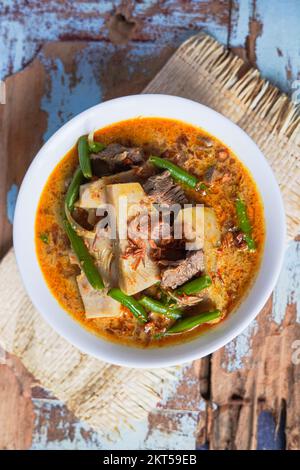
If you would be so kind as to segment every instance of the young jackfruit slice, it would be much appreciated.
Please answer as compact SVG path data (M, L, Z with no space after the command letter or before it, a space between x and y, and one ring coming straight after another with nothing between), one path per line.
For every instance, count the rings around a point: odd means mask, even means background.
M80 294L84 305L86 318L90 319L93 318L119 317L122 312L121 304L110 297L107 294L108 289L106 288L101 291L95 289L91 286L83 272L76 278Z
M119 286L127 295L133 295L151 286L159 281L159 276L160 272L158 266L149 256L150 248L148 233L146 235L142 233L133 239L128 237L128 223L135 218L140 216L143 212L146 195L142 187L139 183L135 182L131 183L115 184L106 186L106 192L107 202L113 205L115 209L117 232L117 239L115 245L115 251L119 269Z
M175 221L175 233L179 237L183 235L187 243L186 248L190 250L195 250L204 249L209 246L216 247L220 240L220 230L214 210L211 208L200 206L194 206L192 207L187 207L180 210Z
M126 183L133 180L136 176L136 170L132 169L122 172L118 173L114 175L106 176L94 181L81 185L80 188L79 198L77 202L76 201L76 206L81 208L88 209L97 209L105 205L106 199L105 186L110 184L121 183Z
M182 234L186 239L186 249L191 250L197 250L201 249L204 251L205 269L207 273L213 273L217 268L216 264L217 262L216 249L220 241L221 234L218 222L214 210L211 208L200 206L196 206L192 207L188 207L180 210L175 221L175 233L180 233L180 229L182 230Z

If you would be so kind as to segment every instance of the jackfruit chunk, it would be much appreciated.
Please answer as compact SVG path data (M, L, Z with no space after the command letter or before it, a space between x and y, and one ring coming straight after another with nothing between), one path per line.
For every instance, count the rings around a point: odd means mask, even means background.
M217 254L216 249L220 241L221 234L218 222L213 208L195 206L197 207L189 207L180 210L175 221L175 231L177 226L182 228L182 232L187 240L186 245L186 249L191 250L196 250L203 249L204 253L205 270L208 274L217 270Z
M127 295L133 295L151 286L160 280L160 272L158 266L149 256L150 248L149 239L143 236L135 238L134 240L129 239L127 235L128 223L143 212L146 196L141 185L136 183L131 183L115 184L106 186L106 190L107 202L114 205L116 213L116 221L118 238L115 245L115 251L119 269L119 286Z
M80 186L79 200L77 201L76 206L81 208L88 209L96 209L105 204L106 203L105 196L105 189L104 191L105 184L102 178L98 180L94 181Z
M110 184L119 183L125 183L130 180L132 181L136 176L136 170L129 170L127 171L121 172L114 175L103 177L95 181L84 184L80 186L79 200L77 201L76 206L81 208L88 209L96 209L105 205L106 201L105 186Z
M179 237L181 232L187 241L187 249L194 250L205 249L205 247L209 245L215 248L218 244L221 236L219 227L214 210L211 208L199 206L189 207L180 210L175 221L175 230Z
M76 277L79 290L85 309L86 318L90 319L93 318L119 317L122 313L121 304L113 299L107 295L107 289L103 289L102 291L95 290L90 284L87 279L83 273Z

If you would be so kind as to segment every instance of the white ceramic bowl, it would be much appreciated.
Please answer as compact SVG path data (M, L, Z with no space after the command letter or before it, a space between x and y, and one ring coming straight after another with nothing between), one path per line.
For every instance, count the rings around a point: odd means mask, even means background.
M27 291L34 305L48 323L61 335L84 352L111 363L133 367L158 367L174 365L202 357L225 345L245 329L265 304L275 285L283 259L285 240L285 220L282 199L276 180L262 153L246 133L226 118L209 108L189 100L173 96L148 94L124 97L105 102L90 108L71 120L55 133L41 149L30 166L23 181L18 197L14 222L14 244L18 265ZM41 193L50 174L57 164L81 135L110 124L137 116L174 118L201 127L224 142L232 150L251 172L259 188L264 206L266 226L266 243L261 267L253 287L239 308L222 323L190 342L164 348L150 349L137 349L115 344L105 341L82 328L69 314L62 309L47 287L37 260L34 239L34 227L36 211Z

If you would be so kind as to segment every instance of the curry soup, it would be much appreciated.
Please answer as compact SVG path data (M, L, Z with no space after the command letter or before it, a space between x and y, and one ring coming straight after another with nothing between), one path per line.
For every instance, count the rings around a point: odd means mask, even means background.
M62 307L85 328L111 341L133 346L146 347L170 345L193 338L224 319L241 301L257 275L263 250L265 234L263 207L256 185L248 171L231 151L221 142L201 129L179 121L159 118L136 118L111 125L97 131L93 135L83 136L54 169L47 182L41 196L36 217L36 250L41 269L50 290ZM107 214L107 202L116 208L125 194L128 198L132 212L126 220L129 236L123 241L118 235L111 240L111 225L102 223ZM175 204L178 210L166 221L161 214L150 234L142 223L161 206L165 209ZM184 227L181 239L174 238L175 228L187 215L191 216L188 227ZM198 206L200 220L203 234L197 232ZM148 232L146 237L138 237L143 230ZM166 237L162 236L163 229L168 229Z

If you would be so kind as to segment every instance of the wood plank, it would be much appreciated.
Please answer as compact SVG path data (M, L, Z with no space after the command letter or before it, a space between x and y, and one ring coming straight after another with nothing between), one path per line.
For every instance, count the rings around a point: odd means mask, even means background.
M155 0L145 0L141 2L130 0L120 0L100 2L92 2L65 0L66 1L55 0L51 1L41 0L29 4L26 0L6 4L4 21L0 23L0 34L6 46L3 55L4 59L0 67L0 79L21 69L27 64L31 62L45 42L61 40L70 41L111 41L116 44L141 43L155 43L158 48L161 44L177 46L186 38L194 34L204 27L208 30L220 41L226 43L227 38L228 16L230 0L195 0L188 2L181 0L170 0L166 2ZM31 28L32 24L38 24L39 28Z
M194 388L198 391L198 370L193 366L189 366L184 375L178 382L171 391L167 392L158 407L149 414L148 420L137 422L134 429L129 429L124 426L118 430L118 434L114 436L107 434L105 429L92 429L85 423L79 421L67 408L62 402L47 394L40 387L35 387L32 392L35 415L35 427L33 433L32 449L39 449L124 449L193 449L200 421L205 426L205 418L202 413L205 408L204 401L200 402L199 396L194 392ZM183 394L185 389L185 400Z
M0 218L1 222L0 233L0 256L2 257L11 245L11 239L12 231L11 220L7 219L6 203L9 192L14 186L18 188L32 159L40 147L42 143L47 120L45 113L40 108L40 102L42 98L44 90L44 75L43 67L36 61L32 66L27 68L23 71L16 75L8 78L5 82L6 86L6 104L0 106L0 138L1 142L0 155ZM13 208L9 209L13 212Z
M300 334L299 296L300 262L299 264L300 246L299 242L293 242L289 246L284 267L272 299L268 302L256 321L236 339L213 355L211 380L212 384L211 402L217 407L211 418L210 447L216 449L224 448L253 449L257 448L257 430L260 417L264 412L270 412L273 416L278 431L283 419L286 431L285 441L280 443L288 449L300 449L300 418L298 413L300 396L299 390L300 354L299 334Z
M33 379L28 373L18 358L7 354L4 361L0 364L0 449L15 450L27 449L31 446L34 423L34 419L33 404L31 398L31 387Z
M255 0L243 1L233 0L231 11L231 20L227 45L236 53L252 65L258 67L263 77L269 80L283 91L290 94L296 86L296 82L300 77L300 58L299 54L300 38L296 33L300 12L300 3L291 1L287 3L280 0L273 0L271 9L268 0Z

